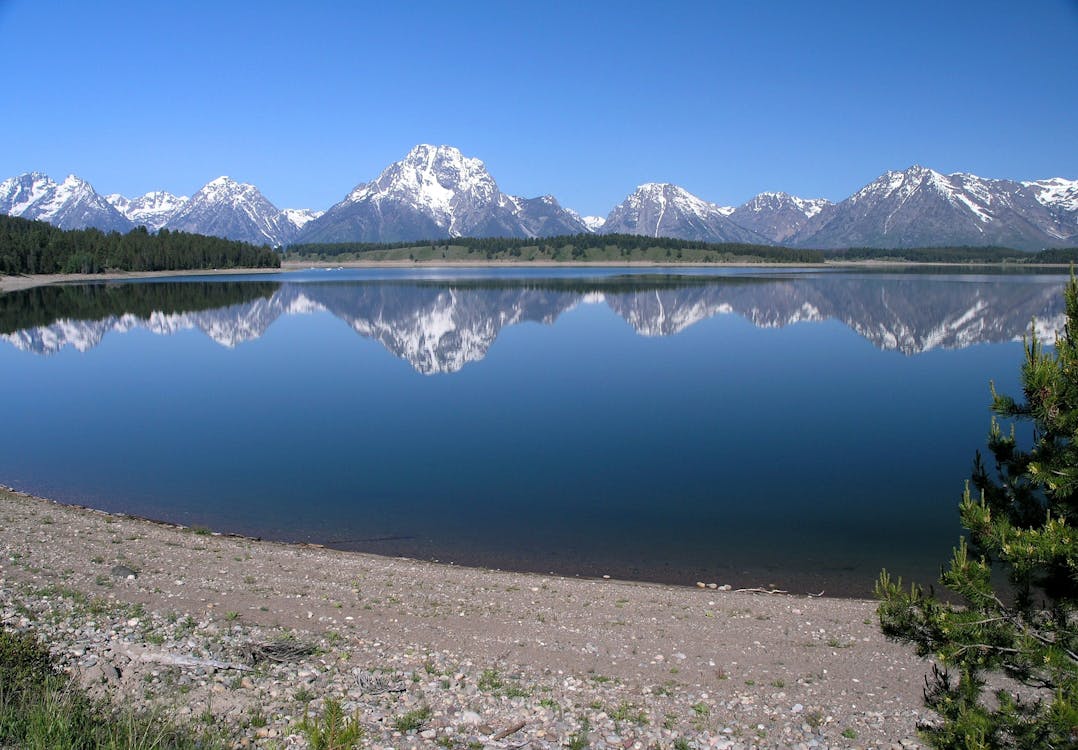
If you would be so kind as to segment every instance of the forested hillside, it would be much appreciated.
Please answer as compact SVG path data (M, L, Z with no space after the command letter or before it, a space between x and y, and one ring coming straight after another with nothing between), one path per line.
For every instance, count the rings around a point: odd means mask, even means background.
M0 274L100 273L108 270L131 271L158 271L255 267L280 267L280 256L266 245L261 247L221 238L164 230L152 235L143 226L124 234L113 232L106 233L96 229L62 230L45 222L0 215Z

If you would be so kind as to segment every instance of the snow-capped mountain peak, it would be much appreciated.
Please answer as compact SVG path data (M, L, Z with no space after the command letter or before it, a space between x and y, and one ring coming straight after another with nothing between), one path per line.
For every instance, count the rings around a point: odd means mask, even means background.
M377 204L387 201L405 201L431 218L440 226L445 226L450 236L461 234L459 209L465 210L496 201L500 191L480 159L466 157L455 147L422 144L413 148L402 160L387 167L374 182L359 185L345 200L355 203L370 199Z
M807 218L812 218L825 208L831 202L825 199L804 199L782 191L778 192L762 192L738 208L755 213L778 210L786 208L792 208L803 214Z
M805 199L782 192L762 192L737 208L731 216L735 222L762 235L774 242L784 242L798 233L804 231L821 212L832 204L824 199Z
M150 191L141 196L131 199L119 194L112 194L105 196L107 201L136 226L145 226L152 231L157 231L190 199L186 196L177 196L165 191Z
M732 211L702 199L675 184L650 182L642 184L609 214L601 230L605 234L621 233L660 237L676 237L707 242L736 242L765 244L767 240L758 234L735 223L728 217Z
M30 206L41 199L57 187L56 183L43 173L37 172L30 172L0 181L0 212L15 216L22 216Z
M301 242L372 241L416 241L461 236L492 236L527 237L540 235L571 234L586 231L586 226L576 217L561 207L552 196L528 199L503 194L481 160L466 156L456 147L421 144L411 149L403 159L385 168L375 180L357 185L345 198L320 218L309 223L299 238Z
M253 191L258 191L252 184L239 182L226 175L222 175L210 181L195 194L204 200L229 201L235 204L241 201Z
M600 232L606 221L606 217L592 216L582 216L581 220L590 232Z
M96 227L106 231L127 231L132 227L131 223L101 196L97 194L89 183L73 174L69 174L61 183L56 183L43 173L33 172L17 176L0 182L0 212L29 219L46 221L64 229L80 229L88 227Z
M1063 178L1057 177L1042 180L1021 182L1024 187L1031 188L1037 201L1047 207L1069 212L1078 212L1078 180L1070 180Z
M301 229L311 221L318 218L324 214L324 211L318 211L310 209L299 209L288 208L280 210L283 217L296 227L297 230Z
M915 165L904 171L888 171L845 200L828 208L821 217L792 239L797 244L826 248L866 246L875 247L901 247L955 245L996 245L1034 250L1051 245L1068 243L1078 232L1078 213L1064 211L1056 202L1068 190L1064 183L1040 184L985 178L965 173L944 174L920 165Z
M278 246L288 243L295 237L296 228L254 185L239 182L227 176L221 176L209 182L188 199L168 220L164 226L168 229L219 236L259 244Z
M1078 245L1078 181L1060 177L1022 182L958 172L945 174L919 164L883 174L840 203L798 197L782 192L764 192L736 208L714 204L670 183L645 182L605 217L584 217L561 206L553 195L524 198L503 193L480 159L466 156L456 147L420 144L370 182L361 183L328 212L275 208L255 186L223 175L209 182L190 198L156 190L132 200L119 194L100 196L89 183L72 173L59 183L40 172L30 172L0 181L0 213L47 221L64 229L94 227L107 231L127 231L140 224L156 231L161 227L279 246L294 242L384 242L436 240L454 237L541 237L591 232L640 234L709 242L779 243L812 248L996 245L1030 250Z

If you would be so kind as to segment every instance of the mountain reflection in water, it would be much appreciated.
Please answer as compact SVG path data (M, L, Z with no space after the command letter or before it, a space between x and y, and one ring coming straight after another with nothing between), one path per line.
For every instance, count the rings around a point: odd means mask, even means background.
M551 325L561 314L583 304L605 304L642 336L673 336L700 321L721 314L737 314L759 327L774 328L801 322L840 321L881 349L908 354L1020 339L1035 319L1040 337L1050 344L1064 321L1061 277L947 276L825 273L817 274L738 276L611 275L592 278L429 280L252 282L217 281L49 286L0 295L0 336L18 349L48 355L69 346L84 352L98 345L107 334L141 328L163 335L196 328L226 348L257 339L280 317L326 311L347 323L359 335L376 340L422 374L451 373L483 358L504 328L527 321Z
M989 380L1005 393L1019 394L1020 340L1033 318L1047 341L1061 323L1063 275L732 269L656 274L627 269L472 271L403 272L379 269L45 287L0 296L0 378L10 397L0 438L0 482L62 501L255 536L482 566L694 584L698 581L868 595L880 569L930 584L960 535L957 503L989 424Z

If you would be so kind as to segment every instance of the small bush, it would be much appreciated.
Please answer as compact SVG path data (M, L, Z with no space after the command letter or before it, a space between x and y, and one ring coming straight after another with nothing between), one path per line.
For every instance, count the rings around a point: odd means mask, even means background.
M34 691L48 680L60 675L53 663L47 648L29 633L20 633L5 629L0 631L0 688L6 701L16 700L29 691Z
M352 750L362 739L365 734L357 716L346 717L339 701L328 697L325 702L325 708L320 718L313 719L306 714L298 727L305 735L312 750Z

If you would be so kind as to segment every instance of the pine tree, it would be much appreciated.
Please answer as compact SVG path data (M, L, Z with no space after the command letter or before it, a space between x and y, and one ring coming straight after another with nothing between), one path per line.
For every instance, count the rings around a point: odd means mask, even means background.
M1024 403L992 391L992 418L988 444L994 466L989 470L979 452L959 510L966 533L939 582L960 597L961 605L943 602L916 585L907 589L883 572L876 586L882 631L891 638L914 644L919 655L933 656L939 664L925 684L925 704L939 715L939 720L921 728L927 741L939 748L1078 748L1078 428L1078 285L1073 274L1065 292L1066 324L1053 352L1045 349L1033 330L1027 339L1021 375ZM1000 418L1011 424L1006 431L1000 426Z

